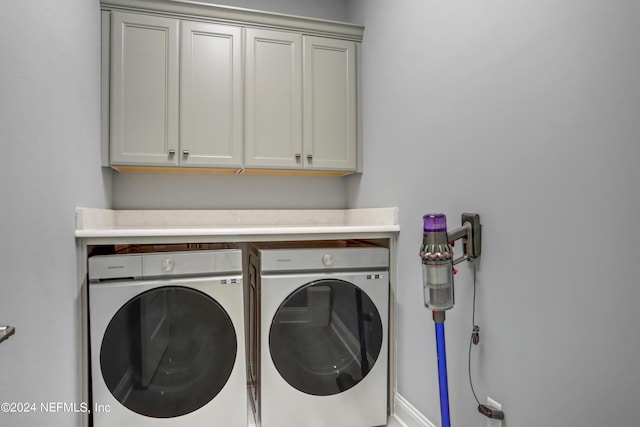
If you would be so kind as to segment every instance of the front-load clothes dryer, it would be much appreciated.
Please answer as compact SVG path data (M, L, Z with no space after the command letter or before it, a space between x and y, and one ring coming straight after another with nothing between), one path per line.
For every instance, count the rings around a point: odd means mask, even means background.
M241 251L233 249L95 256L89 259L89 307L91 367L92 413L94 427L132 426L143 427L203 426L247 427L247 413L243 294Z
M279 249L259 249L260 337L260 419L262 427L369 427L387 424L387 401L389 257L388 249L377 247L346 247L342 248Z

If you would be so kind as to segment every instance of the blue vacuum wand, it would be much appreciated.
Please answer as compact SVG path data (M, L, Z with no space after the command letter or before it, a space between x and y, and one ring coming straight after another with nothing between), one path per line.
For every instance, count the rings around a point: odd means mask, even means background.
M450 427L450 415L449 406L448 385L447 370L446 355L445 334L444 325L445 315L445 311L434 311L433 316L435 324L436 337L439 383L440 403L442 426L445 427Z

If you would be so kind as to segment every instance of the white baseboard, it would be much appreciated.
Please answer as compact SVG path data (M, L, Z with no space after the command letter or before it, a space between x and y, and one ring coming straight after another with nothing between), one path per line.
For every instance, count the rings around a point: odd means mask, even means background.
M436 427L436 425L430 421L402 396L397 393L396 392L394 400L395 411L390 418L388 427Z

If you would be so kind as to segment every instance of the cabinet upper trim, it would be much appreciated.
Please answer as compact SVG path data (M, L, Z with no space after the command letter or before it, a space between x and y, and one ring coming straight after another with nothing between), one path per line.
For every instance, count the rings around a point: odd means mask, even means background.
M253 26L302 31L306 34L330 36L357 41L361 41L365 27L355 24L326 20L247 9L216 5L185 0L101 0L101 8L108 10L119 10L163 14L167 14L178 17L202 20L209 20L240 25Z

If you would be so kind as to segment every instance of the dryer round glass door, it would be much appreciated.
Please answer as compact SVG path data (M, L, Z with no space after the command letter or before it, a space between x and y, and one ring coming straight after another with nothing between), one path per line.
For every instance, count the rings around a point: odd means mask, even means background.
M272 321L269 336L269 345L272 361L283 379L298 390L311 395L324 396L337 394L349 389L359 383L373 367L381 351L383 336L382 320L374 303L364 291L349 282L332 279L322 279L303 286L288 296L278 309Z
M153 289L140 294L123 305L111 320L105 332L100 351L100 362L103 379L113 396L126 407L139 414L156 418L170 418L190 413L207 404L221 391L229 378L235 362L237 347L236 336L231 319L218 302L202 292L184 287L168 286Z

